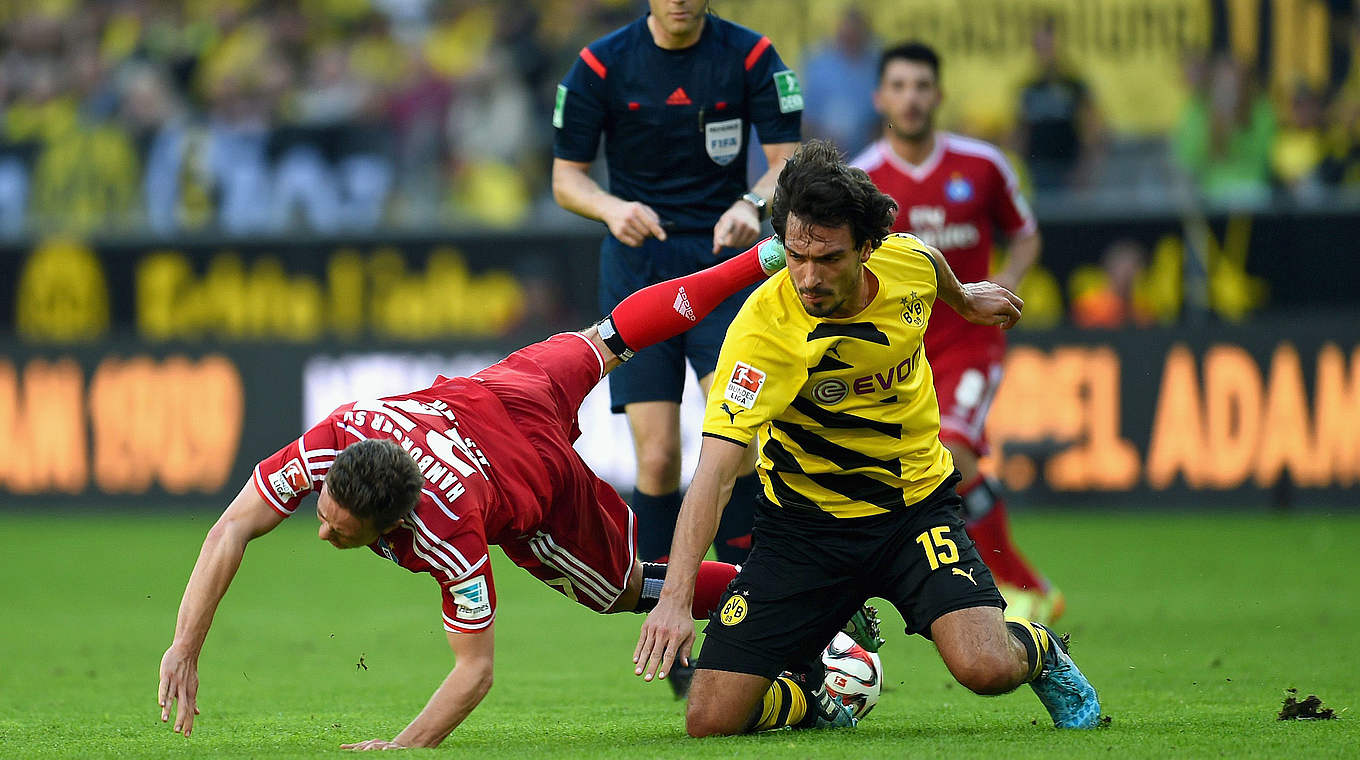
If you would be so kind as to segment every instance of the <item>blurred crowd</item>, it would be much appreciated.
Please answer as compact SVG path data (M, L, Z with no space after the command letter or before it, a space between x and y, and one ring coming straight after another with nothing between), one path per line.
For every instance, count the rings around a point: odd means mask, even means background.
M1275 98L1259 85L1257 74L1226 53L1190 62L1186 72L1194 93L1170 139L1174 163L1194 179L1204 196L1218 205L1254 207L1280 197L1303 203L1317 203L1339 191L1352 194L1360 189L1360 58L1353 57L1325 89L1298 80ZM1360 43L1360 24L1353 33Z
M514 223L527 214L546 186L547 155L551 142L550 109L554 84L583 44L634 17L635 4L606 0L172 0L38 0L0 6L0 234L53 230L150 230L159 234L205 231L256 235L296 229L330 232L468 222L492 226ZM572 24L546 25L543 17L572 18Z
M555 214L548 188L553 88L585 43L637 17L646 4L636 0L35 0L0 5L0 236L45 231L264 234L304 230L322 233L455 225L504 227ZM1360 55L1360 23L1337 34L1331 80L1322 87L1300 82L1285 92L1266 92L1257 73L1226 53L1209 53L1185 65L1192 95L1177 126L1154 146L1168 182L1180 176L1213 205L1315 202L1360 188ZM1102 123L1100 104L1077 69L1065 63L1059 29L1041 23L1033 33L1034 74L1016 94L1015 122L1006 134L984 135L1004 144L1037 197L1119 186L1128 180L1115 155L1121 142ZM852 155L876 137L879 125L871 103L879 45L884 42L852 7L825 40L804 51L784 51L805 81L805 135L831 138Z
M979 135L1000 142L1024 174L1028 189L1039 195L1097 188L1114 189L1129 180L1128 161L1111 166L1111 152L1130 151L1145 174L1148 160L1166 165L1157 183L1189 182L1212 207L1251 208L1272 202L1316 202L1360 193L1360 54L1360 24L1344 16L1332 50L1332 80L1320 87L1301 80L1274 94L1260 85L1261 73L1226 51L1209 51L1184 62L1190 98L1172 132L1150 146L1111 134L1101 117L1100 106L1079 70L1064 59L1057 27L1052 21L1038 24L1033 34L1033 71L1016 95L1014 123L1008 133ZM863 14L848 9L832 39L803 58L800 66L806 81L805 133L835 141L853 153L877 135L880 123L868 96L875 84L878 43Z

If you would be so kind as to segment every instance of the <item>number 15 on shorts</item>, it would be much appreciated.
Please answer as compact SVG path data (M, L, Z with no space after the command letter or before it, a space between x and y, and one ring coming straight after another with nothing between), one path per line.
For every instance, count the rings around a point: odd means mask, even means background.
M920 534L915 538L915 542L921 545L931 569L936 571L941 565L957 563L960 558L957 545L947 535L951 529L947 525L932 528Z

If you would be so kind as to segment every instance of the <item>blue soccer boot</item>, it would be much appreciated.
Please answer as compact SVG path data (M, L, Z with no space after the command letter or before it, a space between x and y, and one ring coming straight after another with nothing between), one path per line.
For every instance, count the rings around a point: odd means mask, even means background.
M1055 727L1086 729L1095 728L1100 722L1101 710L1096 691L1068 654L1068 638L1058 636L1044 624L1031 623L1041 636L1047 638L1046 646L1042 646L1042 669L1040 674L1029 683L1032 688L1051 716Z
M854 716L851 708L829 693L823 684L808 696L812 697L807 709L814 717L814 721L811 727L816 729L835 728L854 728L859 720Z

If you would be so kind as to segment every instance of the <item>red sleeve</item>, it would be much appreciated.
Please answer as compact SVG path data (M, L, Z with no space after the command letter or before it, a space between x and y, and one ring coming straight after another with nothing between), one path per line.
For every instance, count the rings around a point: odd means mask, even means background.
M410 532L412 552L430 566L429 573L440 583L444 628L450 632L474 632L485 629L494 621L496 607L496 595L484 530L476 513L465 514L454 523L447 522L444 515L426 512L423 518L418 510L407 517L407 528Z
M992 211L993 221L1011 239L1028 235L1037 230L1037 224L1029 205L1021 193L1017 176L1005 158L998 153L991 161L995 171L998 190L995 194Z
M338 452L343 446L337 439L338 435L332 418L329 417L275 453L257 464L251 480L260 496L275 509L285 516L291 515L305 496L319 489Z
M484 565L469 577L456 583L441 583L444 630L456 633L470 633L482 630L491 625L494 620L496 609L496 596L490 563Z

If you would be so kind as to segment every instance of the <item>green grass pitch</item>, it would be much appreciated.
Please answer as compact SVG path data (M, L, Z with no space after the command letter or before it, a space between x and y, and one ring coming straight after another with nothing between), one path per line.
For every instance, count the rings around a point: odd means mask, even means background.
M1020 542L1069 595L1068 615L1058 627L1073 633L1073 654L1100 691L1110 726L1090 732L1056 732L1028 687L1005 697L981 699L954 685L927 641L902 636L899 618L888 612L883 656L887 687L876 710L855 731L795 732L695 741L683 735L682 707L662 684L645 685L630 674L639 617L590 615L495 555L499 594L496 684L488 698L437 752L472 758L630 757L933 757L950 758L1035 757L1356 757L1360 748L1360 516L1056 512L1019 515L1015 527ZM168 511L154 516L0 516L5 549L0 562L0 757L282 757L334 755L342 742L393 736L416 713L451 665L433 584L365 551L339 552L315 539L315 522L303 514L254 544L220 611L200 662L202 713L188 741L160 723L154 697L160 656L169 643L180 594L212 515ZM1317 694L1342 717L1333 721L1279 722L1274 719L1288 687Z

